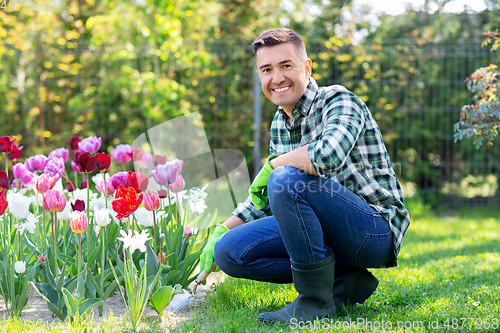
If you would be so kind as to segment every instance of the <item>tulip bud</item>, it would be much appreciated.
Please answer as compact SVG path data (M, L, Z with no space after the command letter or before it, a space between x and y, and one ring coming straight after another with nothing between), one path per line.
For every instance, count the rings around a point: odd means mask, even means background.
M24 261L17 261L14 265L14 266L16 273L20 274L25 272L26 268L26 265Z

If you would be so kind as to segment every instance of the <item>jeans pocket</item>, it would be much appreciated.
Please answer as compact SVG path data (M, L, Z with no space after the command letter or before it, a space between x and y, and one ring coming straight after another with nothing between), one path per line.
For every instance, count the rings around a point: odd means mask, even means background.
M386 264L393 256L392 233L390 230L389 232L382 234L373 234L367 233L357 250L356 257L356 264L368 268L373 268L380 267Z

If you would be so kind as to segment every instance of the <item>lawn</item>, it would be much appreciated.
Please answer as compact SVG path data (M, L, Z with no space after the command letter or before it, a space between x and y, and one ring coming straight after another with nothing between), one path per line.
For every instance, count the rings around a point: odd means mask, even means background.
M338 317L299 326L267 326L259 324L256 319L260 312L276 310L294 299L297 295L292 285L280 285L228 278L216 286L214 291L208 295L206 302L191 311L192 319L164 329L156 320L143 323L141 332L161 332L167 330L178 332L287 332L299 330L306 332L374 332L378 331L409 332L500 332L500 207L463 208L450 212L431 212L421 205L410 202L409 206L412 216L412 222L404 242L397 268L371 270L381 282L373 296L362 305L338 309ZM0 323L0 332L66 332L71 331L128 332L124 321L114 321L110 318L95 324L89 320L81 323L67 324L58 323L46 324L7 319Z

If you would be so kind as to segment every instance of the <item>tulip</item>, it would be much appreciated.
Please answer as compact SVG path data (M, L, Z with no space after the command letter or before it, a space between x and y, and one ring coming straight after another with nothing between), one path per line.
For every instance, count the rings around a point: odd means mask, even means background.
M102 143L102 141L100 137L92 136L94 137L89 137L82 140L78 143L78 149L81 151L86 152L90 154L95 154L99 149Z
M159 209L160 205L159 196L157 192L152 191L148 190L144 195L144 205L147 210L151 211Z
M151 227L155 226L155 222L153 212L149 211L143 207L138 207L134 214L134 215L136 219L139 224L145 227Z
M125 184L125 180L127 177L128 173L123 171L122 172L118 172L116 173L110 178L113 185L115 189L119 187L120 185L124 185Z
M70 214L72 210L72 205L70 201L67 201L66 205L63 211L58 213L57 215L57 219L60 221L65 221L69 220Z
M83 180L84 181L81 181L80 185L80 189L82 189L82 190L87 188L88 186L88 185L87 181Z
M12 170L13 174L16 184L17 187L18 183L21 187L25 187L30 186L35 184L36 179L35 177L36 175L27 169L23 163L18 163L14 165L13 164Z
M45 167L49 160L46 156L40 154L28 158L25 162L25 165L28 170L35 173L39 173L43 172Z
M46 262L47 257L41 254L39 255L38 255L37 259L38 257L38 261L39 259L42 263Z
M126 144L119 144L111 151L111 155L116 162L126 164L132 161L132 148L130 145Z
M179 193L180 192L184 189L185 185L185 182L182 176L182 175L179 174L173 183L168 185L171 192L175 193Z
M96 156L97 157L97 161L96 165L98 170L101 171L108 170L110 166L111 160L110 156L108 154L104 153L97 153Z
M96 215L96 224L101 227L106 227L111 221L109 215L110 213L108 209L104 208L100 209L95 211Z
M13 141L12 142L10 136L2 136L4 137L0 137L0 153L9 153L11 150L11 145L15 140Z
M44 173L48 174L51 176L56 178L56 180L60 179L64 174L65 170L65 166L63 158L57 156L52 159L49 159L44 169Z
M124 182L124 187L132 187L139 193L144 191L147 187L149 182L149 178L145 175L138 172L128 171L127 175Z
M82 173L79 165L73 160L72 160L70 164L72 169L79 174L81 174Z
M155 155L154 159L154 163L153 161L155 168L157 165L164 164L168 161L167 160L166 156L159 155Z
M132 151L132 155L133 161L137 166L137 167L145 169L148 168L152 161L152 158L150 154L138 148L134 148Z
M58 148L50 152L48 157L49 159L50 160L56 157L62 158L64 162L67 162L69 156L69 152L67 148L61 147L62 148Z
M16 196L11 197L11 199L9 199L9 210L14 216L17 220L20 220L29 216L30 210L30 205L33 201L34 197L28 197L18 194L14 195Z
M39 193L45 193L53 188L57 180L57 178L56 177L52 177L44 173L37 177L36 182L36 188Z
M66 197L58 191L52 190L50 190L45 193L43 201L43 205L45 210L49 212L61 212L65 209L67 201Z
M66 187L67 191L71 193L72 192L75 190L76 190L76 185L74 181L70 180L71 181L66 182Z
M11 151L8 153L8 157L11 161L15 162L19 160L21 156L21 151L23 148L23 146L18 147L18 145L14 143L11 147Z
M73 232L80 234L86 231L86 230L88 226L88 218L85 212L75 211L70 214L70 226Z
M152 171L152 175L156 182L160 185L165 185L174 183L177 176L182 170L183 162L184 161L176 159L163 165L157 165Z
M71 203L71 208L72 206L73 211L84 211L85 209L85 202L82 200L78 199L73 203Z
M193 228L189 226L185 226L184 229L183 234L184 236L189 238L190 237L193 235Z
M83 140L78 136L71 136L69 140L69 146L71 151L75 151L78 150L78 143Z
M14 266L16 273L20 274L25 272L26 268L26 265L24 261L17 261L14 265Z
M0 170L0 190L7 190L10 188L9 183L12 177L13 176L8 177L6 172L2 170Z
M160 189L158 192L159 198L162 199L167 198L168 194L167 190L165 189Z
M5 196L0 196L0 216L4 214L8 206L8 201L3 197Z
M117 212L117 218L121 221L125 217L127 217L134 212L138 208L142 201L143 197L142 192L138 197L134 187L129 187L126 189L122 184L116 189L115 196L115 200L113 200L112 205L114 211Z
M103 195L105 194L104 192L106 191L106 196L112 196L115 190L115 188L112 182L112 180L111 178L107 178L106 181L106 188L104 185L104 181L99 182L96 186L96 189Z
M166 261L166 256L165 252L160 253L162 254L159 253L158 255L158 259L161 260L162 263L165 263ZM161 254L161 259L160 257Z
M89 152L82 151L76 151L74 154L74 161L77 166L78 166L81 173L88 173L92 172L96 169L97 165L97 157L95 156L91 157Z

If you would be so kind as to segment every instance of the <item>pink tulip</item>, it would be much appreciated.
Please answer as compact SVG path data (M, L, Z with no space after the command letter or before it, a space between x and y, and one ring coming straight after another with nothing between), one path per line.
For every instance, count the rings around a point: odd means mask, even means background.
M147 152L139 149L140 148L135 148L133 149L132 150L132 158L137 167L144 169L148 168L153 160L151 155Z
M106 181L106 189L107 195L108 197L113 195L115 190L115 188L112 182L112 180L111 178L107 178ZM96 185L96 189L102 194L104 194L105 189L104 182L105 181L101 181L100 183Z
M42 263L45 262L47 259L47 257L41 254L39 256L38 254L38 258Z
M111 175L111 181L115 189L120 185L124 185L127 177L128 173L124 171L123 171L115 173L112 177Z
M44 173L46 173L53 177L54 177L58 180L59 179L64 175L65 169L64 159L60 157L55 156L53 159L49 159L44 169Z
M144 205L147 210L151 211L159 209L160 205L159 196L157 192L152 191L148 190L144 195L143 200Z
M158 191L159 197L160 198L162 199L167 198L168 194L167 190L165 189L161 189Z
M181 174L177 175L176 179L174 182L174 183L168 185L171 192L175 193L179 193L180 192L184 189L185 185L185 182Z
M25 165L28 170L35 173L36 172L43 172L45 167L49 160L46 156L40 154L28 158L25 162Z
M73 211L70 215L70 226L73 232L77 233L81 233L85 232L88 226L88 218L85 212L77 211Z
M53 188L57 180L57 178L56 177L52 177L49 175L44 173L37 177L36 182L36 188L39 193L45 193Z
M46 211L51 212L61 212L65 209L67 201L66 197L58 191L54 190L50 190L45 193L43 201L43 206Z
M126 164L132 161L132 148L130 145L126 144L119 144L111 151L111 155L116 162Z
M12 169L13 175L17 186L17 182L20 182L20 186L25 187L32 185L34 185L36 180L36 175L27 169L25 165L22 163L18 163L14 165L13 165Z
M102 139L95 136L91 137L89 137L84 139L78 143L78 149L83 152L87 152L90 154L95 154L100 148L102 143Z
M82 173L79 166L78 165L73 159L71 162L71 168L79 174L81 174Z
M175 159L175 160L168 162L164 164L157 165L152 171L152 175L156 182L160 185L165 185L174 183L178 174L181 172L183 164L182 160Z
M69 157L69 153L68 149L61 147L63 148L58 148L54 150L51 152L50 153L48 157L49 159L50 160L56 157L59 157L63 159L64 163L67 162L67 161Z
M183 233L185 237L189 237L188 238L192 236L193 234L193 228L189 226L185 226Z
M166 256L164 252L160 253L162 254L159 253L158 255L158 259L162 261L162 263L165 263L166 261Z

